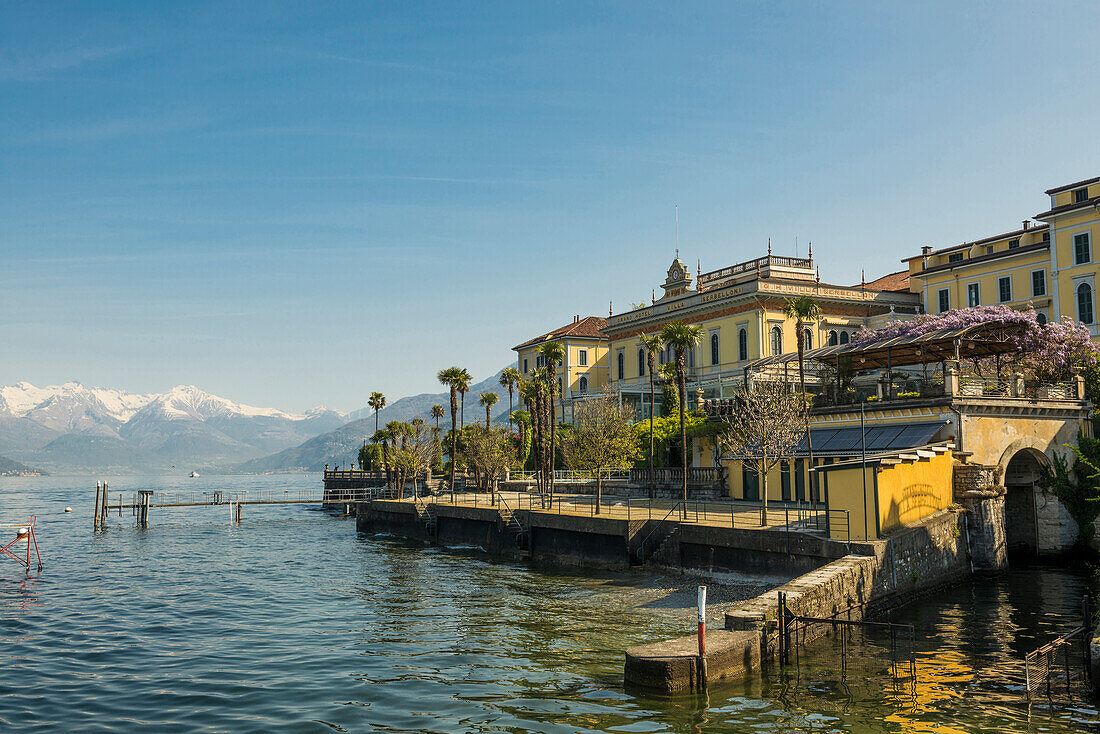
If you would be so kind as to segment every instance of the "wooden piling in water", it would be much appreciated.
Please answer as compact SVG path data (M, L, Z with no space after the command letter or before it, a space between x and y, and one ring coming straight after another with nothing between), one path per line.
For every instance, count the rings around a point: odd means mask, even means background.
M93 526L94 531L99 529L100 507L101 483L97 481L96 485L95 508Z

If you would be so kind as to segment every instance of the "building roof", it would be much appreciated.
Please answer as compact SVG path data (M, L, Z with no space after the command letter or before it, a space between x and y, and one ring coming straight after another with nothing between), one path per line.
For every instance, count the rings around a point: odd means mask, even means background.
M881 277L873 281L865 283L862 287L872 290L881 291L893 291L891 292L903 291L908 292L910 287L908 270L901 270ZM851 286L854 288L859 286Z
M1020 229L976 240L934 250L909 257L902 260L902 262L908 262L920 258L934 256L989 243L1033 232L1042 232L1050 227L1046 224L1036 224Z
M547 333L519 344L512 349L516 350L538 344L542 342L572 337L604 340L608 339L602 332L608 321L607 317L589 316L582 318L576 317L573 322Z
M1041 219L1053 215L1057 215L1078 209L1082 209L1092 207L1100 207L1100 196L1095 196L1080 202L1073 202L1056 207L1042 213L1035 215L1035 219Z
M1048 195L1058 193L1088 185L1093 183L1100 182L1100 176L1095 177L1050 189L1044 192Z
M1009 250L1002 250L987 254L960 260L955 262L949 262L925 268L920 271L913 273L914 277L920 278L930 274L983 263L993 260L1017 256L1044 249L1049 249L1050 242L1039 242Z

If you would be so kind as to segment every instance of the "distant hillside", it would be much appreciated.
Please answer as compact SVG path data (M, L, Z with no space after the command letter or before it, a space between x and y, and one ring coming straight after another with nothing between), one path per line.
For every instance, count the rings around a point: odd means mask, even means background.
M46 472L30 467L2 456L0 456L0 476L23 476L46 475Z
M315 437L299 445L262 458L252 460L233 466L230 470L246 473L256 473L323 470L326 463L333 467L340 463L347 464L357 459L359 448L375 433L375 417L369 407L352 412L349 416L359 418L335 430ZM398 399L378 413L378 423L380 427L391 421L407 422L419 416L432 426L435 422L430 416L431 405L441 404L447 412L446 418L440 419L440 428L449 430L449 392L419 394ZM485 409L476 403L481 392L495 392L501 397L493 413L494 424L508 419L508 394L499 384L501 370L492 376L472 386L466 396L465 423L484 422Z

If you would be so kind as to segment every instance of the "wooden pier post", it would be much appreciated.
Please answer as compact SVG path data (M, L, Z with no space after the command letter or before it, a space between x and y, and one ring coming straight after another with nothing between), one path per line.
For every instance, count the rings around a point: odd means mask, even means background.
M95 508L95 512L93 524L93 529L98 530L99 526L100 512L99 512L101 489L101 482L97 481L96 485Z
M142 527L147 527L151 497L153 490L139 490L138 524Z
M103 486L103 497L101 507L101 527L105 528L108 514L107 508L109 492L108 482L104 481Z

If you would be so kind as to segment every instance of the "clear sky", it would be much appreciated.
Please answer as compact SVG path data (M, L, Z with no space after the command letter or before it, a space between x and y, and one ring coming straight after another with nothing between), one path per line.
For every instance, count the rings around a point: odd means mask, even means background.
M239 401L297 411L319 404L354 410L376 389L395 397L436 390L435 372L456 363L481 378L513 360L512 345L586 314L604 315L650 297L674 254L673 206L678 205L681 256L707 270L762 255L770 236L779 255L813 244L824 281L848 285L895 270L922 245L944 246L1012 229L1048 205L1043 189L1100 174L1100 14L1094 1L1045 2L581 3L336 3L0 2L0 383L77 381L144 392L189 383Z

